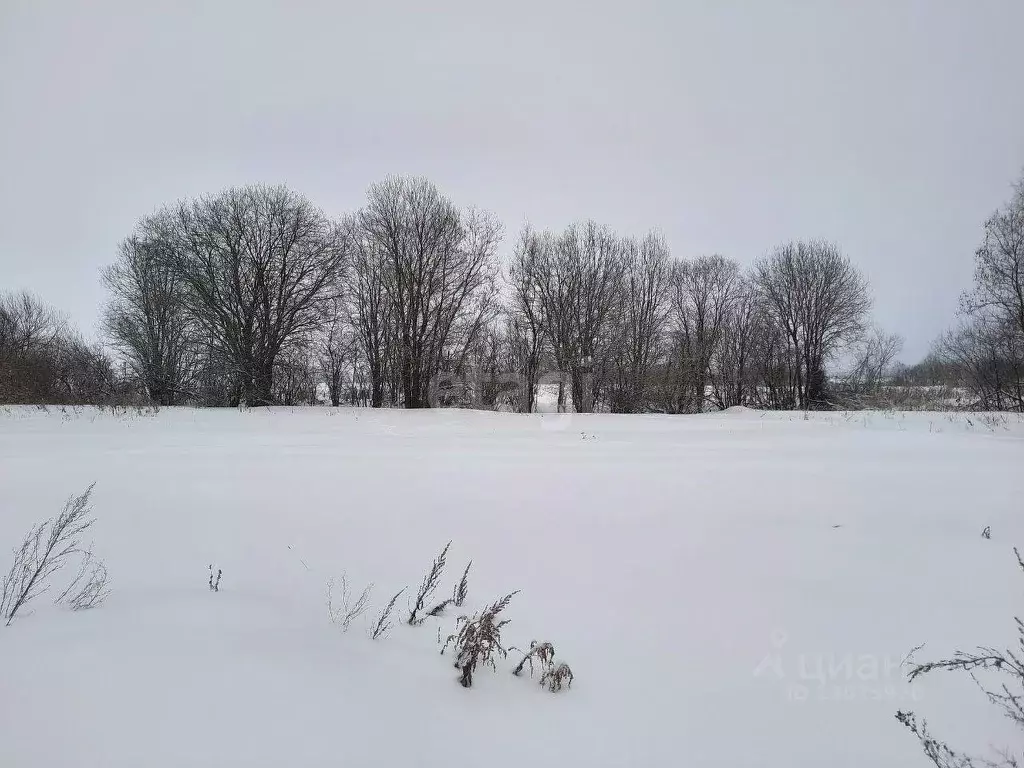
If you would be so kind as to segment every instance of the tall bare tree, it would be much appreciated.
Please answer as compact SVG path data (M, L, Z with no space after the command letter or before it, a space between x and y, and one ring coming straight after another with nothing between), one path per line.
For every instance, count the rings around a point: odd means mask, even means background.
M961 296L960 324L937 341L931 357L949 382L970 391L975 398L974 407L987 409L1024 411L1024 177L1015 186L1011 199L985 222L982 244L975 253L974 286Z
M1024 177L1015 185L1013 198L985 222L983 242L976 252L973 289L962 296L962 305L967 313L992 317L1024 338Z
M156 404L168 406L178 404L193 390L198 351L194 323L187 313L184 298L185 285L176 269L173 257L174 242L174 220L165 213L143 219L133 234L119 244L117 261L104 270L102 280L109 296L103 315L104 330L112 345L122 356L134 375Z
M508 282L511 294L506 313L506 338L509 346L510 364L522 381L519 410L526 413L533 411L537 394L546 339L544 329L539 266L546 257L546 250L551 248L550 236L546 233L538 233L527 226L521 231L508 272Z
M710 378L713 404L722 409L738 405L751 406L764 404L765 381L761 373L771 368L767 360L778 334L757 292L746 277L741 277L734 286L733 295L720 328L719 337L712 351Z
M958 327L944 334L936 343L933 355L940 364L952 371L955 382L973 394L975 399L971 406L980 410L1013 410L1024 413L1024 340L1012 324L1004 319L976 315L965 318Z
M56 355L66 328L64 321L57 312L31 293L23 292L0 295L0 402L9 403L48 402L54 399L57 362Z
M385 282L385 273L389 266L382 251L376 248L361 230L357 230L354 240L349 318L361 356L365 363L370 389L370 405L375 408L382 407L390 376L389 371L395 364L394 357L397 323L394 310Z
M543 314L543 328L551 343L556 367L569 375L574 408L579 412L592 411L601 381L591 378L592 371L607 369L609 361L605 357L610 350L616 311L620 308L621 282L624 270L621 240L608 229L590 221L572 226L553 238L552 246L543 250L534 266Z
M853 366L848 378L856 390L862 393L871 393L877 391L892 368L903 346L904 340L900 335L888 333L877 327L872 327L854 347Z
M662 235L653 231L640 241L630 238L623 241L623 271L614 366L616 382L612 410L623 412L642 412L650 406L650 392L651 374L662 353L669 308L669 291L672 268L668 246Z
M676 409L682 412L701 412L704 408L710 380L712 358L721 339L732 304L735 300L740 284L740 270L736 263L721 256L716 255L675 263L671 280L671 315L674 343L672 359L676 371L677 393Z
M407 408L427 407L430 380L438 373L445 355L464 356L487 314L493 310L496 250L501 238L501 226L493 216L473 210L462 212L428 180L393 177L370 187L367 206L359 213L361 235L372 259L379 265L383 285L396 322L403 401Z
M856 340L862 335L872 302L867 280L833 243L822 241L788 243L778 248L756 265L754 272L756 284L773 316L786 335L794 359L795 383L799 408L823 407L826 403L826 387L825 366L842 345Z
M352 331L347 322L347 312L340 300L333 303L323 327L316 333L313 347L319 374L326 386L331 405L335 407L339 406L343 395L345 369L354 359L352 352L353 346Z
M192 317L229 364L238 382L237 396L252 406L273 403L275 361L286 345L318 328L323 319L325 307L336 293L336 279L349 252L348 229L333 222L305 198L284 186L254 186L230 189L222 194L179 205L175 215L174 266L187 288L185 295Z

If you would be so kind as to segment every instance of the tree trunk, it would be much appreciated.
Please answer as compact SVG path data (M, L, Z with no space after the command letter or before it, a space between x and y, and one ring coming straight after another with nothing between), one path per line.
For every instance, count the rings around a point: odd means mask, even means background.
M534 366L530 365L527 369L522 393L521 412L526 413L533 413L534 403L537 387L537 374Z
M248 384L248 391L245 396L248 406L267 406L273 403L272 391L273 387L273 360L254 365L255 372Z
M340 370L336 369L332 371L329 382L329 394L332 407L337 407L340 405L341 395L341 387L342 383Z
M587 406L585 396L585 384L582 370L576 366L571 372L571 391L574 411L578 413L583 413L587 412Z

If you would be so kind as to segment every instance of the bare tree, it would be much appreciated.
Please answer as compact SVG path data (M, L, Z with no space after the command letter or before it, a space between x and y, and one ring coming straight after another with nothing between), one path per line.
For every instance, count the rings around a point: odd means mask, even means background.
M740 286L740 272L737 264L718 255L674 264L671 282L671 316L674 344L671 363L675 366L677 381L676 410L680 412L700 412L704 409L711 372L712 358L721 339L728 315Z
M551 343L556 367L570 376L573 404L577 412L592 411L599 389L590 375L595 367L604 368L612 339L616 309L620 308L621 282L624 270L621 241L608 229L591 221L571 226L554 238L550 248L543 249L534 265L542 310L543 328Z
M112 345L122 356L135 376L156 404L168 406L178 404L192 391L197 362L194 324L187 313L184 301L184 282L177 271L172 257L174 245L173 221L167 212L142 219L132 235L119 244L117 261L103 272L102 281L109 294L103 317L103 327Z
M951 370L957 384L974 394L976 407L1000 410L1011 409L1024 412L1024 178L1015 187L1013 199L986 221L983 241L975 255L974 287L961 297L961 324L937 341L935 356Z
M349 307L349 321L368 374L370 386L370 399L372 407L379 408L384 404L384 397L389 378L389 370L394 367L395 338L397 327L393 305L385 285L385 275L388 265L382 251L375 247L362 231L358 230L354 239L351 292Z
M1024 341L1009 322L981 315L967 318L956 328L943 335L936 343L933 354L937 362L950 371L956 383L971 392L976 397L971 407L982 410L1015 410L1024 413Z
M354 342L352 328L347 324L348 314L344 301L339 298L331 303L324 326L317 332L314 345L317 366L321 377L327 388L330 404L335 407L339 406L343 395L345 370L354 360L353 350Z
M464 353L493 307L496 249L501 239L501 226L493 216L473 210L461 212L428 180L392 177L369 188L368 203L359 216L362 238L377 262L397 326L401 389L406 408L427 407L430 380L438 372L442 359L453 344Z
M273 386L271 392L273 402L286 406L315 405L318 401L318 372L315 367L315 354L312 341L303 338L302 343L293 343L284 348L277 356L274 366Z
M872 303L867 281L834 244L822 241L791 243L778 248L755 266L755 281L772 315L784 332L794 360L795 384L799 408L821 407L826 404L825 365L844 343L855 341L862 335L867 315Z
M180 205L175 214L176 241L174 251L175 270L188 288L185 294L192 317L231 366L240 386L236 395L250 405L271 404L275 363L284 346L318 328L336 288L336 278L348 254L348 230L334 223L305 198L283 186L249 186Z
M52 402L56 393L56 352L66 331L66 324L57 312L31 293L22 292L13 294L0 294L0 402Z
M762 374L771 367L768 361L778 335L758 294L748 279L741 277L734 287L733 299L729 304L721 325L718 341L712 350L710 379L713 403L721 409L739 405L763 405L766 382Z
M514 399L513 392L518 392L521 388L518 377L508 375L509 367L516 362L513 358L509 340L507 336L508 326L495 322L490 322L478 332L462 366L453 360L452 367L464 374L463 379L469 378L473 407L488 409L494 409L511 406Z
M508 272L508 282L511 296L506 311L506 337L508 341L511 366L522 380L519 410L526 413L533 412L539 383L546 338L544 328L540 276L541 265L546 257L546 250L551 248L550 235L536 232L527 226L521 232Z
M106 403L125 394L116 377L112 361L101 348L84 340L63 318L57 311L30 293L23 292L16 294L0 294L0 402L73 404Z
M1024 177L1015 186L1013 196L1009 203L986 221L983 242L976 252L973 290L962 296L962 306L967 313L992 316L1024 338Z
M875 326L854 346L853 367L848 378L850 383L857 392L865 394L877 391L892 368L903 346L904 340L897 334L890 334Z
M77 332L68 331L58 341L54 348L54 381L56 396L53 401L78 404L95 404L114 403L118 388L113 363L103 349L99 345L87 343Z
M620 298L619 325L615 347L614 365L616 382L612 410L622 412L642 412L650 406L649 388L653 368L661 356L668 317L670 277L672 273L669 249L662 235L652 231L640 243L630 238L624 241L622 292Z
M43 348L57 340L65 328L65 323L59 314L36 296L26 291L17 293L0 295L0 343L7 354L25 354L34 349Z

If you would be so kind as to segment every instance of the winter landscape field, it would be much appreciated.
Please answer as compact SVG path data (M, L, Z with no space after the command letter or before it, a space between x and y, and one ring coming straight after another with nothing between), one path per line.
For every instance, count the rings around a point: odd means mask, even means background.
M75 611L52 604L62 578L0 633L0 765L6 768L242 766L739 766L785 768L926 766L919 744L893 717L897 709L913 709L954 746L984 753L989 745L1019 748L1019 737L966 678L936 676L909 687L899 663L918 644L921 659L947 655L958 647L1011 644L1023 587L1012 546L1024 546L1024 422L1018 417L923 413L763 413L745 410L685 417L331 409L105 411L8 407L0 416L0 571L33 523L57 514L65 500L95 482L90 540L110 571L112 593L98 609ZM514 677L515 651L463 688L442 645L461 613L471 613L514 591L501 635L508 646L548 640L575 674L571 687L552 693L528 674ZM415 627L406 625L411 599L432 561L452 541L439 594L450 594L470 559L468 600ZM329 619L325 590L344 576L354 593L371 583L370 608L345 631ZM389 597L404 587L390 631L374 641L368 635ZM223 571L219 592L208 589L209 566Z

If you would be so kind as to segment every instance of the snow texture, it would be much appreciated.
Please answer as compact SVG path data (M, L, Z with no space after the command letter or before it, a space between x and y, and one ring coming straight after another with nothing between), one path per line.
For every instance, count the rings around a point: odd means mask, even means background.
M1023 589L1011 547L1024 545L1024 424L1019 420L956 414L768 414L745 410L689 417L374 411L353 409L167 410L148 415L12 408L0 412L0 568L32 523L55 514L65 499L95 481L93 549L110 567L112 594L101 608L74 613L43 597L0 634L0 766L39 768L422 766L517 768L545 766L924 767L917 742L893 719L895 710L913 708L958 748L984 752L990 744L1015 746L1020 740L968 680L938 676L910 689L898 664L911 647L928 642L921 658L935 658L961 646L1010 643ZM550 641L576 676L571 688L554 694L512 671L520 656L478 671L467 691L437 641L454 630L457 612L472 612L514 590L503 640L526 649L531 640ZM442 598L473 559L465 607L410 628L407 604L432 560L451 538ZM356 592L373 581L372 608L345 633L327 619L326 581L343 573ZM405 585L389 636L374 642L366 634L384 603ZM219 593L208 590L209 565L224 570Z

